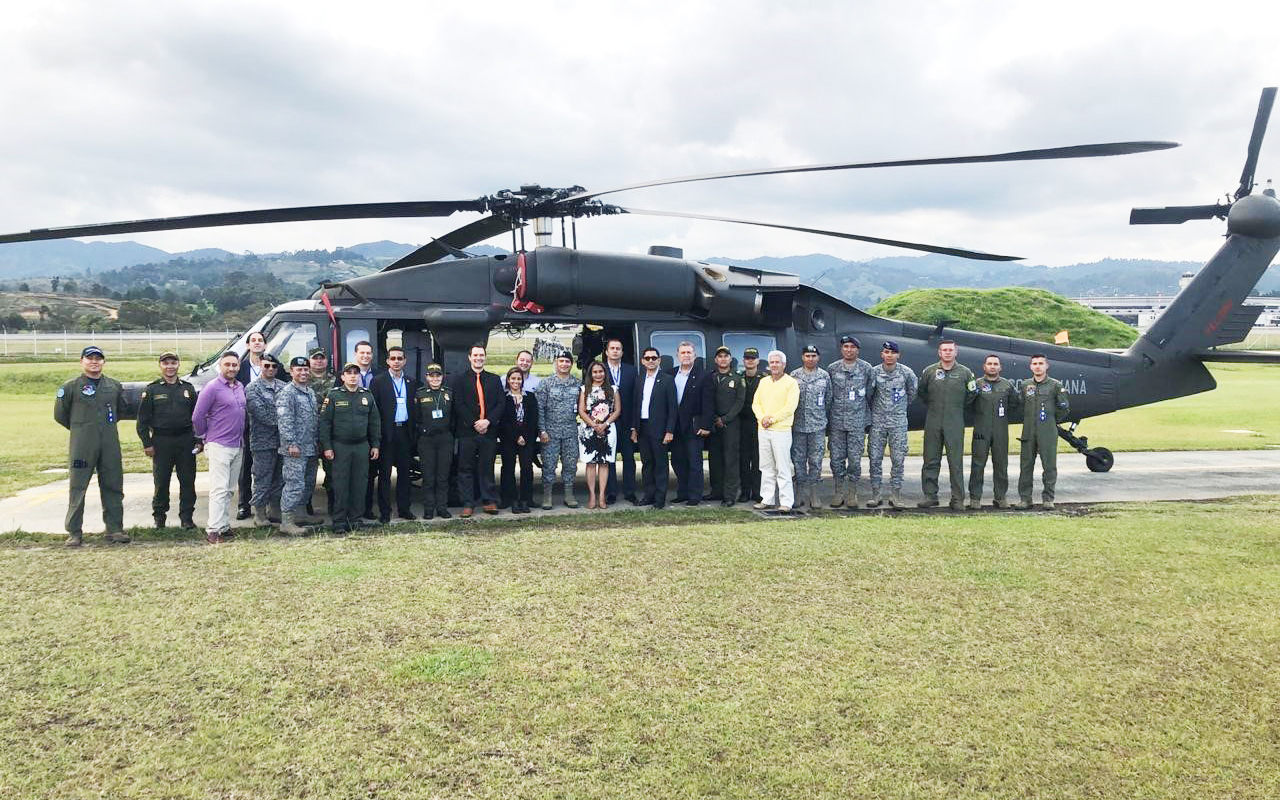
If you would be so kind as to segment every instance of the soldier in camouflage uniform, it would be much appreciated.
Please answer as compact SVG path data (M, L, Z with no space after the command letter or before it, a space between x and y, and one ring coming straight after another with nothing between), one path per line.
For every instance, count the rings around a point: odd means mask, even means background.
M947 457L950 482L950 509L963 510L965 489L963 474L964 411L974 397L976 385L972 371L956 361L957 347L954 341L946 339L940 341L938 348L939 361L925 368L920 377L919 396L927 408L923 444L922 489L924 497L917 505L921 507L938 506L938 481L943 450Z
M283 460L282 471L284 485L281 502L282 511L280 533L287 535L300 535L303 531L296 523L317 524L323 520L305 514L306 503L314 491L317 462L317 398L308 384L310 374L308 358L297 356L289 362L293 381L277 393L276 405L280 446L278 451Z
M539 410L539 419L542 430L539 438L542 443L543 510L550 510L552 506L552 493L557 459L561 464L561 472L564 485L564 502L567 507L575 508L579 505L574 496L573 487L576 476L579 447L577 423L578 397L582 383L571 375L572 355L564 350L555 358L555 374L542 380L535 393Z
M995 508L1007 508L1008 472L1008 429L1010 420L1020 408L1020 394L1012 383L1001 376L1001 361L995 354L986 356L983 366L983 375L976 380L977 391L973 401L974 417L971 450L968 508L976 510L981 507L985 469L989 455L992 465L994 501Z
M149 384L141 394L136 429L146 454L152 459L154 488L152 504L155 528L162 529L166 524L166 516L170 506L170 480L176 468L179 485L179 517L183 529L196 528L193 518L196 500L195 482L197 445L194 436L192 420L197 394L192 384L177 377L181 362L174 352L165 352L158 357L162 376Z
M833 362L826 367L832 382L831 420L828 434L834 491L831 507L838 508L846 504L852 509L858 506L858 482L861 477L861 462L869 417L869 402L873 385L872 366L866 361L859 358L860 342L855 336L848 335L840 337L841 359Z
M908 407L915 397L918 389L917 375L908 367L898 362L900 347L895 341L887 341L882 344L881 357L883 362L872 369L871 426L868 443L872 497L866 505L870 508L878 507L882 504L881 487L885 443L889 445L891 461L890 506L901 509L904 505L901 495L907 449Z
M328 359L326 351L321 347L315 347L309 352L310 372L308 384L318 398L322 399L328 391L341 385L341 381L337 380L328 369ZM335 505L335 501L329 464L322 460L319 466L324 468L323 486L325 490L327 503L326 507L331 512ZM306 508L308 515L314 515L314 510L310 497Z
M722 346L716 350L714 360L716 369L711 376L713 384L713 427L708 441L711 499L719 499L724 507L733 506L738 499L741 477L739 448L741 443L740 416L745 398L745 386L741 374L731 369L731 353L728 347Z
M360 519L371 460L378 458L381 441L381 417L372 392L359 386L360 366L354 363L347 363L341 373L342 387L330 389L324 396L318 418L318 441L324 457L332 467L336 503L331 513L332 530L336 534L344 534L352 531Z
M801 507L807 502L812 509L820 505L817 496L820 482L829 410L832 398L832 382L829 373L817 365L820 355L817 346L807 345L802 350L802 366L790 373L799 385L799 405L795 413L792 431L791 457L794 465L796 490L795 507Z
M1023 406L1023 419L1020 439L1021 451L1018 487L1021 501L1016 507L1025 510L1033 507L1032 499L1035 459L1039 455L1042 468L1042 497L1044 510L1053 510L1054 505L1057 471L1056 464L1058 424L1065 421L1070 412L1068 395L1061 382L1049 377L1047 357L1041 353L1031 356L1030 367L1033 379L1020 381L1018 386Z
M278 451L280 446L276 405L276 397L287 384L278 378L281 363L273 354L262 355L260 376L246 387L245 393L249 432L249 448L252 454L252 482L253 492L251 500L255 525L262 527L269 525L272 517L279 522L281 495L283 486L281 458Z
M64 525L68 532L67 547L79 547L82 543L82 530L85 496L90 480L96 470L108 543L128 543L130 539L123 530L123 478L122 457L117 428L124 390L119 382L103 374L105 355L100 348L92 345L83 349L81 357L82 375L63 384L57 391L54 409L54 420L70 431L69 464L69 502Z

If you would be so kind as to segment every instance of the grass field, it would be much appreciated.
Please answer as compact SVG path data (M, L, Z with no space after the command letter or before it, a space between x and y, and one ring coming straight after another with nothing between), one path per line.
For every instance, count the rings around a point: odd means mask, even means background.
M1280 404L1272 399L1280 395L1280 365L1221 365L1212 367L1220 386L1215 391L1086 420L1078 431L1096 445L1103 445L1117 452L1138 450L1257 449L1280 446ZM12 363L0 365L0 395L4 396L4 414L0 418L0 436L9 445L0 450L0 497L9 497L21 489L56 480L42 470L65 467L68 434L52 420L53 395L59 385L76 373L62 365ZM141 452L130 420L120 425L127 471L149 471L149 462ZM122 380L150 379L155 373L155 364L149 361L109 361L109 374ZM911 453L920 453L920 434L911 435ZM493 370L504 373L511 364L495 360Z
M486 797L1024 797L1274 798L1280 790L1280 672L1279 498L1228 502L1097 507L1084 514L867 516L840 520L762 522L743 512L698 519L626 513L534 531L497 523L349 539L242 541L213 549L166 543L68 552L11 539L0 550L6 580L0 587L0 796L29 798Z

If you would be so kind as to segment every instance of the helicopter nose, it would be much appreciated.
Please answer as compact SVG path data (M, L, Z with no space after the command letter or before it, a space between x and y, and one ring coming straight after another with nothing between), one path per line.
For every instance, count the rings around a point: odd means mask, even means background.
M1228 217L1228 232L1234 234L1240 234L1258 238L1268 239L1280 236L1280 201L1270 194L1263 193L1248 195L1236 201L1231 207Z

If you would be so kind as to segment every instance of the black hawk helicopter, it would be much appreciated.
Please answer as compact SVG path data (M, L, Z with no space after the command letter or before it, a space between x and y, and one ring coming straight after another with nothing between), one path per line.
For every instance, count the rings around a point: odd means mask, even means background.
M440 362L448 372L465 371L468 348L502 327L581 325L580 364L597 355L609 337L621 339L628 363L647 345L671 355L680 341L692 341L700 359L723 343L739 361L745 348L780 349L794 362L807 343L834 354L839 337L850 333L872 346L887 338L900 342L902 361L917 371L935 360L937 343L944 337L956 340L961 363L979 364L988 353L998 354L1010 375L1028 374L1030 355L1044 352L1072 396L1070 420L1058 434L1086 458L1090 470L1104 472L1114 464L1111 452L1074 434L1080 419L1216 388L1204 361L1270 360L1266 355L1216 351L1217 346L1243 341L1262 309L1241 304L1280 249L1280 205L1271 189L1253 195L1255 168L1276 89L1262 93L1238 190L1226 204L1132 210L1130 224L1166 224L1214 217L1227 220L1226 242L1139 340L1124 352L1105 352L875 317L786 273L686 260L679 248L653 247L646 256L577 250L576 219L603 215L646 214L756 225L983 260L1013 260L1017 257L804 227L610 205L597 199L607 194L656 186L764 175L909 166L1101 157L1168 149L1177 143L1153 141L1096 144L973 156L797 166L717 173L646 182L601 191L528 185L477 199L332 205L221 213L42 229L0 236L0 243L234 225L341 219L449 216L458 211L485 215L434 240L374 274L324 285L308 299L280 304L250 329L265 332L269 351L284 359L323 345L336 365L352 359L356 341L369 340L380 352L393 334L407 351L411 373L421 375L428 362ZM515 255L469 256L464 248L510 232ZM192 370L198 386L213 378L212 359ZM921 428L925 412L918 404L910 410L910 427ZM223 348L247 353L247 331ZM536 245L530 252L520 245L531 221ZM552 246L552 222L561 221L562 246ZM572 247L566 240L565 220L573 229ZM127 386L135 400L142 384Z

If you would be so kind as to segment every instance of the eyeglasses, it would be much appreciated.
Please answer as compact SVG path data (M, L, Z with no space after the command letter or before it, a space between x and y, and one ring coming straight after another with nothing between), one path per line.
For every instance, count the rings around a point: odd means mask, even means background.
M276 369L277 365L273 363L267 362L262 365L262 369Z
M642 360L658 360L660 357L653 355L646 355L642 356Z
M401 356L388 356L388 361L406 361L405 357Z

